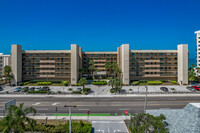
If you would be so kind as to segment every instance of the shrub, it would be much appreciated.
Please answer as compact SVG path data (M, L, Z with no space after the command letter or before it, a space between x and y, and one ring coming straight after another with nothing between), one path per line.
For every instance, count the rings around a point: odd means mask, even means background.
M162 83L162 81L148 81L147 83L151 85L161 85Z
M170 81L171 83L176 84L177 84L177 81Z
M74 89L70 88L69 87L68 91L72 91Z
M18 84L17 82L18 86L23 86L25 84L22 82L18 82Z
M47 80L32 80L27 82L32 83L44 82L47 82ZM61 83L63 81L59 80L49 80L49 82L56 83Z
M93 81L92 84L95 85L106 85L107 83L107 81Z
M61 91L57 91L58 94L61 94Z
M64 86L68 86L69 85L69 81L62 81L62 85Z
M83 92L87 95L89 93L86 91Z
M28 91L28 93L37 94L45 94L49 92L47 91Z
M24 82L24 85L26 85L30 83L31 82Z
M134 91L131 89L129 89L129 91Z
M172 91L176 89L175 88L171 88Z
M135 86L133 85L137 85L141 82L137 81L133 81L131 84L131 85Z
M159 80L163 82L163 83L168 82L168 80Z
M114 93L114 90L112 89L110 89L110 93Z
M82 92L80 91L73 91L73 94L82 94Z
M47 85L47 82L37 82L38 85ZM51 85L52 83L53 82L48 82L48 85Z
M147 80L139 80L139 83L147 83Z
M90 92L91 90L91 88L83 88L83 92L84 91Z

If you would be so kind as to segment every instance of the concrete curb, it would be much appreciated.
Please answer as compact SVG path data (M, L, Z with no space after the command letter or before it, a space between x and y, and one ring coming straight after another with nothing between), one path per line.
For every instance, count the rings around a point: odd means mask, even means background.
M81 98L85 97L89 98L89 97L93 98L91 97L143 97L146 95L144 94L140 94L136 95L138 94L120 95L40 95L42 94L36 95L27 95L21 94L23 95L18 94L14 95L7 94L5 95L0 95L0 97L48 97L63 98L78 98L82 97ZM181 96L179 97L186 96L200 96L200 94L148 94L148 97L156 97L154 96L159 97L177 97Z
M130 116L89 116L89 120L130 120ZM31 118L41 120L48 118L48 120L53 120L57 119L64 120L69 120L69 116L56 116L58 117L54 116L28 116ZM88 120L88 116L72 116L71 119L74 120ZM0 118L3 118L3 116L0 116Z

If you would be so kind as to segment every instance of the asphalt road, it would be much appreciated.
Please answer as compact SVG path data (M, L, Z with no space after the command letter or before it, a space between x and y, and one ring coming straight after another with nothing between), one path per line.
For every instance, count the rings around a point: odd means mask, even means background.
M27 107L33 106L37 111L37 115L45 116L46 115L50 116L56 113L61 113L61 114L66 113L68 113L68 109L63 107L65 106L63 105L76 105L77 107L72 109L72 113L82 113L86 114L89 109L91 113L109 113L113 116L117 112L119 116L120 115L126 111L127 111L132 114L137 113L144 112L144 97L109 97L101 98L103 97L83 98L61 98L43 97L45 98L37 97L39 98L31 97L21 97L19 98L15 98L18 106L20 103L24 103L24 106ZM180 109L184 107L186 105L191 102L200 102L200 97L195 96L191 97L185 97L187 96L181 97L175 97L169 96L171 97L148 97L147 100L147 109ZM14 98L10 97L2 98L0 96L0 115L3 115L3 111L4 105L5 102L10 100ZM56 112L56 106L59 110Z

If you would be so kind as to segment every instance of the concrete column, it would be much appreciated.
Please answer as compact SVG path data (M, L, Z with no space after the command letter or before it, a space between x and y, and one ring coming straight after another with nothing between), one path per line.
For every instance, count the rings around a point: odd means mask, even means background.
M179 47L177 49L178 55L178 82L180 85L187 84L188 84L188 44L181 44L177 46Z
M120 64L122 72L122 78L123 84L129 84L130 81L129 76L129 44L123 44L120 49L121 58L120 61L121 59L120 63L122 64Z
M11 65L12 73L14 77L13 76L13 81L16 85L17 83L22 81L22 46L20 45L12 45L11 48Z
M71 84L73 85L77 84L77 83L79 79L79 63L80 59L79 54L79 50L80 50L78 45L76 44L71 44Z

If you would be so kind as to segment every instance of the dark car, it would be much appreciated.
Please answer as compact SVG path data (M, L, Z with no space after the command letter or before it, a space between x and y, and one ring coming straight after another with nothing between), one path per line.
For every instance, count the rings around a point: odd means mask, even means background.
M24 92L25 92L29 91L29 87L23 87L21 91Z
M196 89L192 88L194 87L188 86L186 88L191 91L196 91Z
M81 88L77 88L77 91L82 91L82 89Z
M195 90L200 91L200 88L197 86L192 86Z
M14 92L19 92L23 89L20 87L16 87L18 88L15 88Z
M40 90L45 91L50 91L50 88L48 87L42 87L42 89Z
M160 87L160 91L161 90L165 92L168 92L168 88L166 87Z
M3 91L3 89L0 85L0 91Z
M35 91L35 87L31 87L30 86L29 91Z

